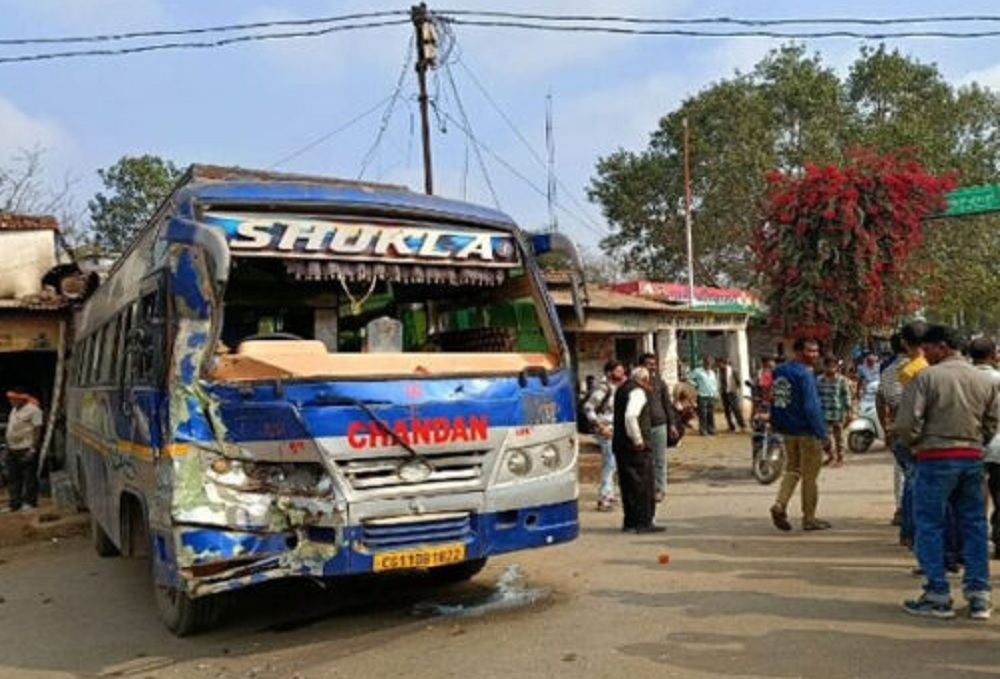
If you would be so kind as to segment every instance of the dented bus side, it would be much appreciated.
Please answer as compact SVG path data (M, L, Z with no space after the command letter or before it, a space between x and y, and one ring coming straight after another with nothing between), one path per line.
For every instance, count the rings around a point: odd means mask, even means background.
M149 556L159 612L170 630L183 635L211 625L218 615L218 593L285 576L323 578L406 569L431 569L443 579L470 578L492 555L573 540L578 530L573 384L565 345L530 249L510 220L498 212L388 188L193 169L80 312L68 398L69 468L91 512L95 546L103 555ZM370 333L396 330L392 351L378 350Z

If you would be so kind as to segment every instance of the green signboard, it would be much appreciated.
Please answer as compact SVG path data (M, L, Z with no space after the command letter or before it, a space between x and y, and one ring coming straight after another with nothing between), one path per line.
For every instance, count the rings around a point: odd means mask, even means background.
M956 216L1000 211L1000 184L990 184L963 188L952 191L946 194L947 208L943 216Z

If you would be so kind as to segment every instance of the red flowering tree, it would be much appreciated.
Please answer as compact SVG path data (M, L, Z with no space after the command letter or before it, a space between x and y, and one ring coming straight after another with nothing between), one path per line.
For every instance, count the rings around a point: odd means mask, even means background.
M924 219L944 206L944 193L954 187L954 177L928 174L918 160L858 150L849 153L845 166L806 166L803 173L769 172L768 192L764 209L765 218L754 231L755 266L767 284L766 298L772 324L790 337L812 336L827 342L837 351L874 328L893 324L899 316L916 310L920 300L915 278L919 268L911 256L922 243Z

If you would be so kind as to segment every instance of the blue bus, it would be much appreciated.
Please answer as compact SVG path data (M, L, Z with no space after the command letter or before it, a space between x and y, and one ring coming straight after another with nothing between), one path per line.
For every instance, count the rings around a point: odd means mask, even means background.
M578 534L574 386L565 342L535 259L542 237L533 242L502 212L383 185L199 165L193 166L77 314L67 397L67 467L92 516L92 538L99 555L150 558L158 613L175 635L192 634L218 621L220 593L275 579L427 570L439 580L460 580L475 576L491 555L571 541Z

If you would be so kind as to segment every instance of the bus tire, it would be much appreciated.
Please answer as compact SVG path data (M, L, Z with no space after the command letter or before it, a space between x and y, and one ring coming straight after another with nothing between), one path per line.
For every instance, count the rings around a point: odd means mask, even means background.
M159 585L154 581L154 591L158 612L165 626L177 637L185 637L210 629L217 624L221 615L220 598L214 595L193 598L179 588Z
M92 543L97 554L102 558L120 556L120 551L96 519L92 513L90 519L91 537Z
M434 568L429 571L429 576L433 582L441 584L447 584L463 582L469 580L480 572L485 566L487 562L487 557L468 560L460 563L444 566Z

